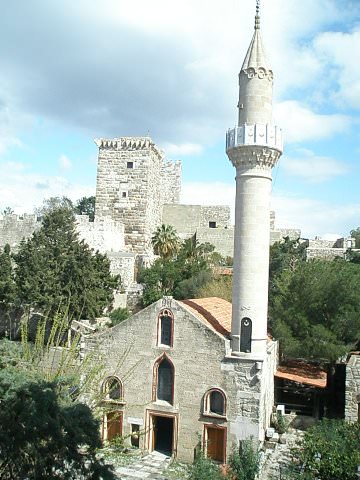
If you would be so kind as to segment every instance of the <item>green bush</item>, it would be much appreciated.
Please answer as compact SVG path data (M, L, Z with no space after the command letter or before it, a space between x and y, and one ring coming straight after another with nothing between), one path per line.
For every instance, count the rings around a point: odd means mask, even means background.
M201 451L197 456L193 464L190 468L189 480L225 480L219 468L219 466L210 459L206 458Z
M127 308L116 308L118 309L114 309L109 315L110 318L112 323L112 326L114 326L120 323L128 318L130 314Z
M283 414L282 416L282 413L278 411L277 413L276 411L276 416L273 423L276 430L279 434L282 434L287 432L289 425L287 420Z
M230 477L234 480L254 480L259 470L259 452L255 447L252 440L246 440L241 442L239 449L234 449L231 454L228 462L230 469Z

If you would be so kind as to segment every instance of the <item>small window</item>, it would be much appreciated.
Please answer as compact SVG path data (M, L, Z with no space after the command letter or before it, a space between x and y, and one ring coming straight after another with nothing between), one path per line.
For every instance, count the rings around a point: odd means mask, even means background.
M158 344L167 346L172 347L173 343L173 316L172 312L168 309L164 309L160 311L158 319Z
M104 383L102 389L103 393L105 393L105 400L109 400L118 401L122 400L123 395L121 382L118 378L114 377L109 377Z
M209 228L216 228L216 222L214 221L209 221Z
M122 198L126 198L127 196L127 192L122 192Z
M134 167L134 162L128 161L127 164L127 168L129 169L133 169Z
M213 415L226 416L226 398L224 393L219 389L212 389L206 393L204 399L204 415Z
M240 351L243 352L247 353L251 353L252 331L252 322L250 318L245 317L241 321L241 326L240 347Z

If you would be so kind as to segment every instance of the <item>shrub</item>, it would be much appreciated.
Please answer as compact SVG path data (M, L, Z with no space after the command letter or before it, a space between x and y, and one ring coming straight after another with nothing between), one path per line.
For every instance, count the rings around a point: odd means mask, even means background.
M114 326L120 323L128 318L130 314L127 308L116 308L118 309L114 309L109 315L110 318L112 323L112 326Z
M259 470L259 451L255 448L252 440L245 440L240 443L240 449L234 449L231 454L229 460L230 474L230 478L237 480L254 480Z
M285 417L281 412L277 411L276 414L275 418L273 420L274 426L277 432L280 434L286 433L288 429L289 425L287 420Z
M210 459L205 457L201 451L197 456L193 464L190 468L189 480L225 480L222 474L220 471L219 466Z

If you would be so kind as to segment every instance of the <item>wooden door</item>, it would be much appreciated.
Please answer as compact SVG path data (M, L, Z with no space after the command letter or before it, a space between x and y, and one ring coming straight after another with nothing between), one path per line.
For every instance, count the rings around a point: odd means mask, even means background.
M206 427L207 433L207 457L219 462L224 463L225 461L224 455L225 449L225 429L210 427Z
M116 412L111 412L107 413L107 440L112 440L113 438L122 434L122 413L120 412L114 411Z

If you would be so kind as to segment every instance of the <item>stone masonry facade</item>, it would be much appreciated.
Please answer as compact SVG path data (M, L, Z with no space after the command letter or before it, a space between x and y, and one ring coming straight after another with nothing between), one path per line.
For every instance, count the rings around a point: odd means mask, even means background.
M345 400L345 420L351 422L355 422L360 421L360 352L356 352L353 354L351 354L346 366Z
M221 334L195 316L188 306L169 297L165 297L109 330L87 336L83 340L84 354L90 352L105 365L103 376L98 386L99 393L107 377L117 377L122 383L123 392L121 402L103 403L105 424L107 410L118 412L122 419L122 433L130 444L131 425L135 422L140 426L140 449L154 450L151 417L157 415L174 418L173 455L181 461L192 462L199 440L206 443L205 433L208 426L221 429L225 434L225 445L224 460L230 454L232 447L239 444L240 440L251 437L262 440L266 426L268 426L273 403L273 377L276 366L277 343L270 341L265 359L260 360L248 354L241 357L231 356L229 336ZM174 367L173 403L157 400L154 394L154 376L157 361L165 356ZM169 346L160 345L158 319L164 306L171 311L173 318L173 344ZM211 389L219 389L225 395L226 407L223 416L205 412L204 398Z

